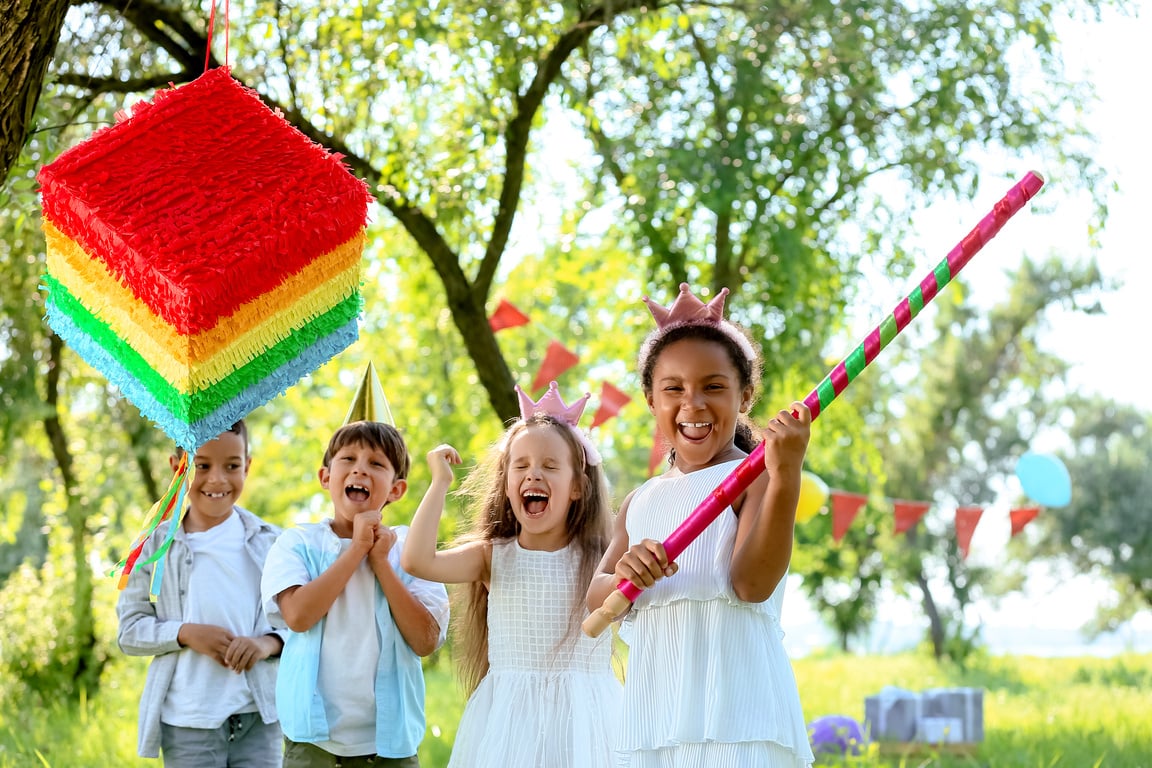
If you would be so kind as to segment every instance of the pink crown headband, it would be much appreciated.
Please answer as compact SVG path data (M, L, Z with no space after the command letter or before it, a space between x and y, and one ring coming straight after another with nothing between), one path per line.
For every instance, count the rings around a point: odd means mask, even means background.
M547 414L570 427L583 448L588 466L600 466L601 456L586 434L577 427L578 423L591 393L588 393L570 405L565 404L559 393L557 382L551 381L548 390L539 401L535 401L516 384L515 389L520 403L521 419L527 420L538 414Z
M734 342L749 361L755 361L758 355L746 335L723 317L725 300L730 291L726 288L721 288L713 299L706 304L693 294L687 283L680 283L678 296L667 309L644 295L643 300L656 322L656 328L645 338L639 353L638 367L643 370L654 346L667 332L675 328L700 325L713 327L725 334Z

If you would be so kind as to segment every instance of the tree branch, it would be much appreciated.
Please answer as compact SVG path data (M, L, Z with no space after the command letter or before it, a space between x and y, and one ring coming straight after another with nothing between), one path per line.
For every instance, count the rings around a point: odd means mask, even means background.
M161 47L180 63L181 67L187 72L196 73L204 66L205 54L208 47L207 37L184 17L178 8L151 0L94 0L100 4L116 11L134 26L146 37ZM209 61L209 69L221 63L213 56ZM175 39L167 30L171 30L180 40Z
M528 143L533 122L549 89L559 75L563 64L574 51L586 42L595 30L611 21L615 13L640 7L645 4L644 0L607 0L603 4L587 10L575 24L558 38L555 44L540 63L535 75L525 92L516 98L517 112L505 130L505 148L506 166L503 186L500 191L498 208L493 224L492 233L472 287L475 299L482 303L487 299L500 259L505 251L522 191ZM657 0L648 6L654 8L661 6Z
M173 74L157 74L123 80L115 78L101 78L79 73L61 73L55 77L55 82L61 85L80 88L90 92L92 96L107 93L136 93L163 87L171 83L184 82L192 79L186 71Z
M636 215L637 223L646 240L661 261L670 267L674 284L687 281L686 258L683 253L673 248L670 241L646 213L641 206L626 202ZM625 188L627 174L616 160L611 139L596 127L589 125L587 129L591 135L604 164L627 200L630 196Z

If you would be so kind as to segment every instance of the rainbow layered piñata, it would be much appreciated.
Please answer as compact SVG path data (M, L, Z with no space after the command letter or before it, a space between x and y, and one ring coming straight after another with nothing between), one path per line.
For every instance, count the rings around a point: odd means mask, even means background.
M309 140L230 76L226 68L216 68L185 86L160 92L115 124L66 152L40 172L47 251L47 319L53 330L183 448L196 448L283 391L356 340L361 303L359 272L369 196L365 184L352 176L339 158Z

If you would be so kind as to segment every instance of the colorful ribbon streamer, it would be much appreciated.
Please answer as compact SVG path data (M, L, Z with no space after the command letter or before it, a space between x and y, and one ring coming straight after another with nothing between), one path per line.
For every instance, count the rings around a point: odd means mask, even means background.
M119 562L109 575L114 575L119 572L118 590L124 589L131 573L138 567L155 563L150 586L150 595L154 598L158 596L163 575L165 561L164 557L169 550L179 523L178 510L182 509L188 485L189 452L184 452L168 489L161 499L154 504L147 517L143 530L136 539L125 558ZM153 554L144 560L139 559L145 544L160 524L168 520L173 520L166 533L165 539Z
M807 395L803 401L815 419L877 356L959 272L1043 186L1044 180L1037 172L1028 172L991 210L884 320ZM760 443L720 484L663 543L669 561L673 561L700 533L739 497L764 470L764 444ZM616 590L582 623L586 635L597 637L643 591L628 580L620 580Z

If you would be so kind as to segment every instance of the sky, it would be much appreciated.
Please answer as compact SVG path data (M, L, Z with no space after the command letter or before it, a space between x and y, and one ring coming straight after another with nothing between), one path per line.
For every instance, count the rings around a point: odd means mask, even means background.
M1152 312L1146 295L1152 280L1152 250L1147 230L1152 209L1152 155L1148 142L1147 104L1148 86L1136 75L1147 68L1146 46L1152 38L1152 2L1139 2L1140 16L1134 19L1110 14L1103 25L1077 30L1084 43L1070 50L1068 64L1082 67L1094 85L1100 101L1089 122L1099 139L1101 163L1113 169L1120 190L1110 197L1110 210L1099 258L1103 271L1124 282L1122 288L1104 298L1105 315L1097 318L1063 317L1057 321L1053 335L1071 362L1075 362L1074 382L1152 411L1152 388L1137 386L1146 367L1145 352L1134 345L1133 333L1147 328Z

